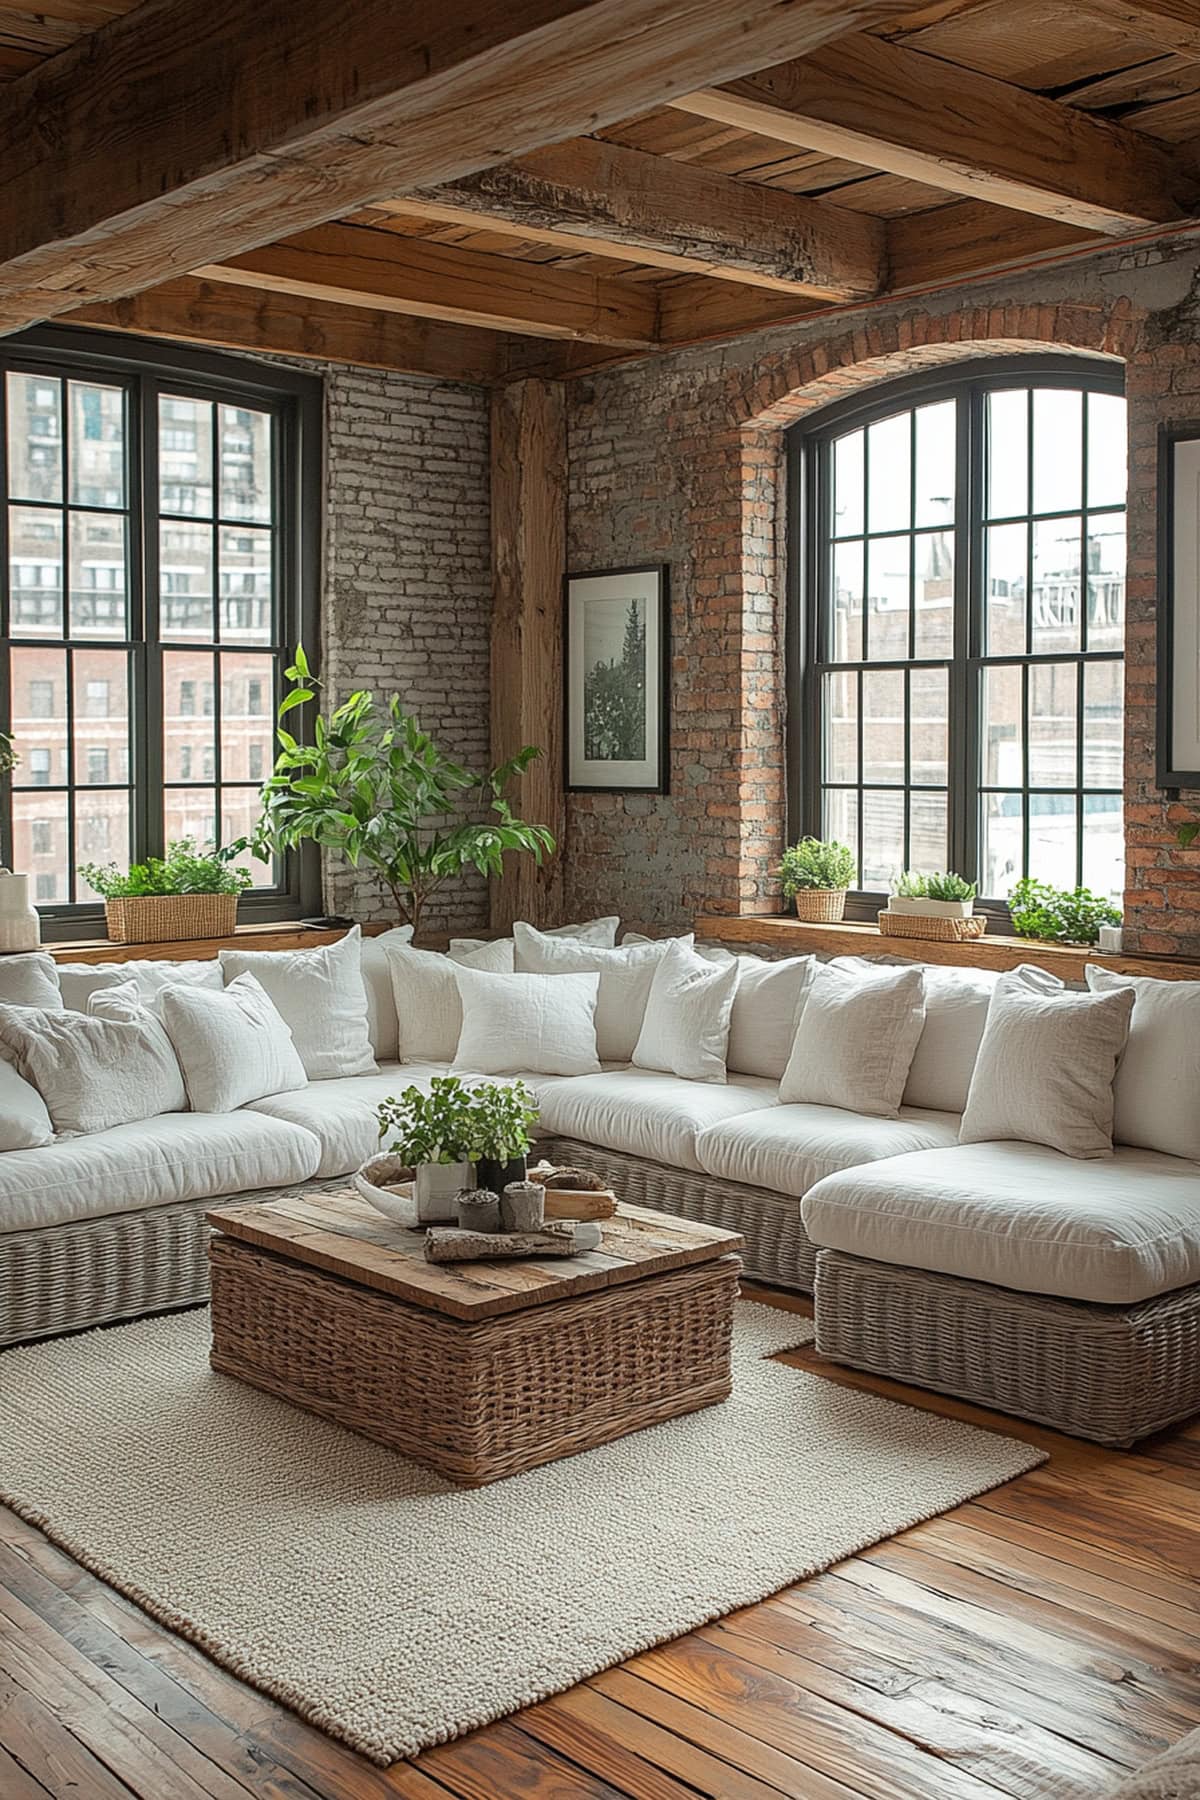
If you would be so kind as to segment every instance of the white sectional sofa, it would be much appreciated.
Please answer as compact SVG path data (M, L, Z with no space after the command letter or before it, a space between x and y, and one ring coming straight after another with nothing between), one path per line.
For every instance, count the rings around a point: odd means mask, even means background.
M699 1081L625 1063L578 1076L526 1073L549 1154L599 1167L629 1199L742 1230L749 1277L815 1293L819 1349L833 1358L1026 1415L1104 1442L1125 1443L1200 1408L1200 1161L1118 1143L1114 1155L1084 1160L1026 1142L959 1142L961 1111L993 979L976 971L932 970L930 1008L897 1115L881 1116L779 1098L787 1046L761 987L763 964L749 958L735 1005L726 1081ZM344 1178L378 1147L377 1104L406 1084L426 1085L446 1061L397 1061L398 1025L387 960L377 941L365 940L362 955L377 1072L322 1079L220 1114L183 1111L0 1155L0 1345L202 1300L207 1292L205 1207L216 1197L257 1195ZM89 979L76 968L63 983L67 1004L85 1004Z

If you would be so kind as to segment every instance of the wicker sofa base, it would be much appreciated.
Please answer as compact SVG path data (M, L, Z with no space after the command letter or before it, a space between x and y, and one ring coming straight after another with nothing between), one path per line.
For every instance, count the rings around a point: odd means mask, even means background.
M824 1249L816 1256L816 1342L819 1353L837 1362L961 1398L1103 1444L1122 1447L1200 1411L1200 1286L1183 1289L1126 1307L1109 1307L1019 1292L949 1276L875 1262Z

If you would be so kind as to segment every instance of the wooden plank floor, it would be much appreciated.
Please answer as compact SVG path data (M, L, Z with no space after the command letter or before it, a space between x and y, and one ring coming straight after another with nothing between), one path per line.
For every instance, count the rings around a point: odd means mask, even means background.
M1143 1444L1136 1454L1110 1453L884 1382L828 1370L810 1349L785 1360L1044 1444L1052 1458L1043 1468L783 1593L459 1741L383 1772L309 1727L158 1626L10 1512L0 1508L0 1800L469 1800L949 1800L1095 1800L1118 1775L1200 1723L1200 1423Z

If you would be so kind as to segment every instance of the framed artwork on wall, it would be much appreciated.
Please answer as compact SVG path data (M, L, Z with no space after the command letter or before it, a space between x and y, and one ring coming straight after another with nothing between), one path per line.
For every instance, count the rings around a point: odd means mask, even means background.
M565 784L568 791L642 792L666 794L669 784L669 613L668 566L658 565L581 573L566 577L564 630Z
M1157 783L1164 788L1200 788L1200 421L1161 429L1159 439L1158 525L1159 529L1157 638L1158 642Z

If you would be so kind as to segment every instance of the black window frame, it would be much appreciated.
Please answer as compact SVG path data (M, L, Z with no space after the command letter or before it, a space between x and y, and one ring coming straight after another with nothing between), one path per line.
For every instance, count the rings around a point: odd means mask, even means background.
M94 648L126 652L129 685L131 860L164 849L163 800L166 792L162 732L162 656L164 650L229 651L238 645L158 639L158 400L160 393L272 413L272 485L278 514L272 522L276 641L261 647L273 657L272 719L283 691L283 669L297 643L305 643L315 667L319 632L323 433L323 381L316 375L210 351L71 327L41 327L6 339L0 349L0 378L11 372L122 385L127 395L128 637L95 640ZM320 857L314 845L283 856L279 884L243 895L238 916L247 923L300 918L321 908ZM64 630L63 638L13 639L10 632L7 433L0 429L0 626L6 654L0 660L0 728L9 729L11 710L8 651L15 644L49 648L80 643ZM46 941L71 941L104 934L102 902L48 903L39 908ZM6 783L5 805L0 808L0 860L11 867L13 846L11 787ZM220 776L220 710L214 687L216 771ZM313 707L299 709L293 731L311 729ZM67 738L75 722L68 691Z
M954 647L949 673L947 866L972 877L979 866L981 812L978 800L988 787L981 779L980 671L992 662L984 649L984 409L988 391L1031 384L1126 396L1124 364L1044 353L975 359L945 369L898 377L875 385L790 427L787 433L786 586L786 790L789 842L802 834L822 835L821 679L828 667L817 655L827 590L832 490L829 448L837 437L907 409L965 397L956 422L955 564L953 577ZM889 897L884 890L854 889L847 894L846 918L872 922ZM1028 666L1077 660L1084 653L1027 653L1002 658ZM976 902L1002 930L1011 926L1007 904L992 895ZM930 666L927 658L877 664L882 669ZM1091 652L1091 660L1126 661L1126 645L1116 652ZM1027 758L1023 758L1023 794L1029 795ZM895 791L907 794L914 785L907 781ZM1024 825L1027 843L1030 817L1026 806ZM1128 492L1121 506L1127 518Z

